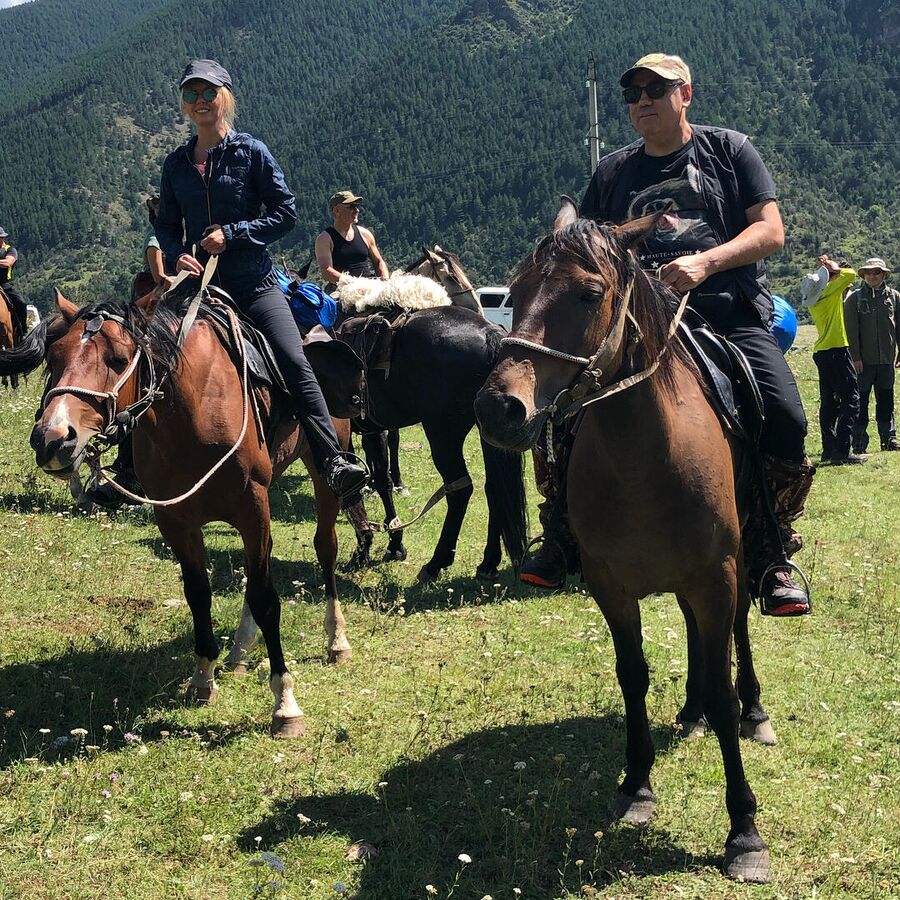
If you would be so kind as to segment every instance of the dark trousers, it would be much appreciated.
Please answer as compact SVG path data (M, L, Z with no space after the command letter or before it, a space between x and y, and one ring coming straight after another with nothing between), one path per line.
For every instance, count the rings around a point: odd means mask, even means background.
M860 399L859 413L853 428L853 449L859 453L864 453L868 447L869 437L867 430L869 422L869 401L873 386L875 393L875 418L880 441L882 445L896 439L894 415L894 388L895 374L894 365L889 364L863 365L863 372L857 376Z
M807 432L807 420L795 379L774 337L760 324L734 326L721 332L743 352L757 380L763 402L765 420L760 442L763 453L777 459L800 463L805 459L805 439Z
M13 282L1 282L0 287L9 299L12 306L12 310L16 320L18 328L18 334L21 338L26 334L27 328L27 306L26 302L18 288Z
M846 457L850 450L853 431L859 412L859 392L856 375L848 347L842 347L815 352L813 358L818 370L819 377L820 405L819 414L823 451L823 458Z
M301 336L285 297L273 271L248 299L240 298L238 304L241 310L265 336L270 343L296 408L297 414L311 448L317 469L323 471L326 463L340 452L337 436L320 387L303 350Z

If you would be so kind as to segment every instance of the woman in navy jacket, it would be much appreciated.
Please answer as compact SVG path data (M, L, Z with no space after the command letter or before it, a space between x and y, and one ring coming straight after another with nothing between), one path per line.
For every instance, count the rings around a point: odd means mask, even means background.
M154 228L170 268L200 276L210 255L220 256L213 281L233 298L244 314L267 336L292 396L317 467L340 499L357 494L366 483L366 470L343 458L320 387L302 349L301 337L278 281L266 246L287 234L296 224L295 202L282 171L263 142L231 128L235 107L231 77L217 61L193 60L185 69L180 82L182 107L196 127L196 135L165 158L162 171L159 214Z

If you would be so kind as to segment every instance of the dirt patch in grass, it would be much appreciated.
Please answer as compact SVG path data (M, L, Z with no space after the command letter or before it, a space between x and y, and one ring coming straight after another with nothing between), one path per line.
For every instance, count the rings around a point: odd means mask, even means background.
M135 612L143 612L152 609L156 604L155 598L147 597L137 597L110 595L92 595L87 598L89 603L109 609L116 610L127 610Z

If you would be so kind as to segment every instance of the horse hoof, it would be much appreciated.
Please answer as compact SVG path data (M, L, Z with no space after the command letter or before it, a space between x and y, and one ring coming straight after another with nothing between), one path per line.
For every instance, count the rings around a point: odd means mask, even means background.
M428 566L426 565L420 569L416 579L419 584L430 584L437 580L439 573L432 573Z
M271 732L272 736L277 739L296 739L304 737L306 733L305 722L303 715L288 717L280 716L276 714L272 718Z
M725 875L730 878L751 883L768 883L771 877L769 855L768 849L756 850L743 850L739 848L726 846L723 868Z
M650 791L643 790L636 796L630 796L619 792L616 798L615 817L620 820L636 827L646 827L655 816L657 799Z
M477 568L475 575L476 579L488 582L496 582L499 577L499 571L495 568Z
M187 689L185 695L185 701L187 705L196 706L209 705L215 703L218 695L218 686L206 687L198 687L190 684Z
M231 665L226 663L225 669L231 672L236 678L244 678L248 673L250 668L248 662L241 660Z
M407 552L405 547L401 547L397 549L390 549L385 550L382 559L384 562L399 561L405 561L407 558Z
M690 740L697 739L705 737L707 730L707 724L706 719L702 718L697 721L683 721L679 720L675 723L681 727L680 733L681 739Z
M740 724L740 731L741 737L749 739L767 746L773 746L778 743L776 735L769 719L761 722L755 722L751 720L742 720Z
M327 659L328 663L338 665L348 662L352 659L352 649L348 647L344 649L334 650L329 649Z

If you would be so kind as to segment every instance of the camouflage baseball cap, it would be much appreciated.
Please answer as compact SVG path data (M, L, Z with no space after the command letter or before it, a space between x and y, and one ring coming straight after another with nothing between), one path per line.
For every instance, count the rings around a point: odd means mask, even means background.
M361 202L364 198L347 189L338 191L331 196L329 200L329 208L332 209L339 205L343 205L357 203Z
M665 79L683 82L687 84L691 84L691 74L689 68L680 56L661 53L651 53L642 57L629 68L620 78L621 87L627 87L632 77L638 70L643 69L651 71Z

